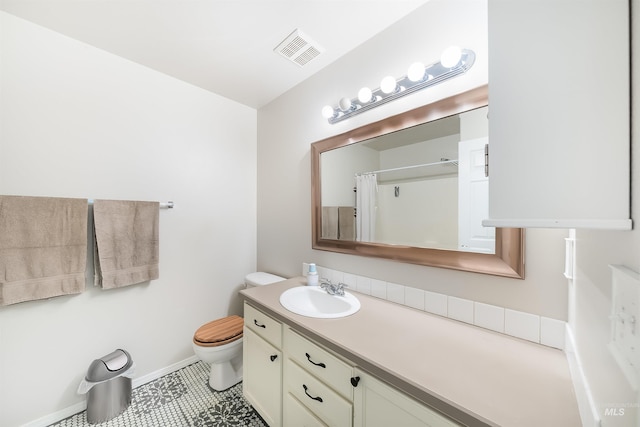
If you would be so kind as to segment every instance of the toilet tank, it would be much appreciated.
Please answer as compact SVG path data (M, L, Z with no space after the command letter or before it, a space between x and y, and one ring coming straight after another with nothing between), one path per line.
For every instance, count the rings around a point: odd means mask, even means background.
M262 272L254 272L245 276L245 284L247 288L266 285L274 283L281 281L286 280L285 278L268 273Z

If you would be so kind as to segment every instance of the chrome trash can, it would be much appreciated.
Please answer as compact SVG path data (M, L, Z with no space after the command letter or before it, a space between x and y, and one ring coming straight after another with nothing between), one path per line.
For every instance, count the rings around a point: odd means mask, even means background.
M87 420L90 424L105 422L119 415L127 409L131 401L133 361L129 353L122 349L118 349L111 353L93 361L89 367L84 381L79 390L83 389L87 390L87 407L86 412Z

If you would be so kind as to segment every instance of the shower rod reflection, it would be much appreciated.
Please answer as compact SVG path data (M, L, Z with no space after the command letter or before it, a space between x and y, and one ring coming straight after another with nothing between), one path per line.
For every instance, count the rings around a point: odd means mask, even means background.
M415 165L400 167L387 169L374 171L356 173L355 176L359 176L371 174L375 174L389 172L404 170L417 168L424 167L439 165L447 165L449 164L454 166L458 166L458 160L443 159L442 161Z
M174 203L173 201L169 201L167 202L160 202L159 204L159 208L162 209L173 209L174 207ZM93 205L94 201L93 199L89 199L88 202L89 205Z

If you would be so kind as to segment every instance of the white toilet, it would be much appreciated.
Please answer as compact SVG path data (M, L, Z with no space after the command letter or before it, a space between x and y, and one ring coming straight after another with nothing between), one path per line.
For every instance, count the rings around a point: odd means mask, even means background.
M243 318L233 315L206 323L198 328L193 337L193 348L196 355L203 361L211 365L209 384L214 390L221 391L228 389L242 380L242 356ZM249 273L245 278L246 287L262 286L281 281L286 279L272 274L261 272Z

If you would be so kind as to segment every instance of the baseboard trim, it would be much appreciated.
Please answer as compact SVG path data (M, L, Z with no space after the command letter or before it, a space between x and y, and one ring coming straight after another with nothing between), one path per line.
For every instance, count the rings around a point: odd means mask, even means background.
M132 382L132 387L135 388L145 384L177 370L181 369L198 361L200 359L194 355L193 356L153 372L138 378L134 378Z
M583 427L601 427L601 421L589 386L585 375L575 343L575 339L572 331L568 323L566 324L565 352L568 362L571 376L575 391L580 415L582 421Z
M86 408L86 399L81 402L77 403L73 405L51 414L45 416L35 420L22 425L22 427L45 427L58 422L74 415L85 410Z
M46 427L65 419L85 410L86 408L86 400L84 400L61 410L22 425L22 427ZM177 370L181 369L198 361L200 359L194 355L193 356L160 369L138 378L134 378L132 382L132 387L135 388L145 384Z

